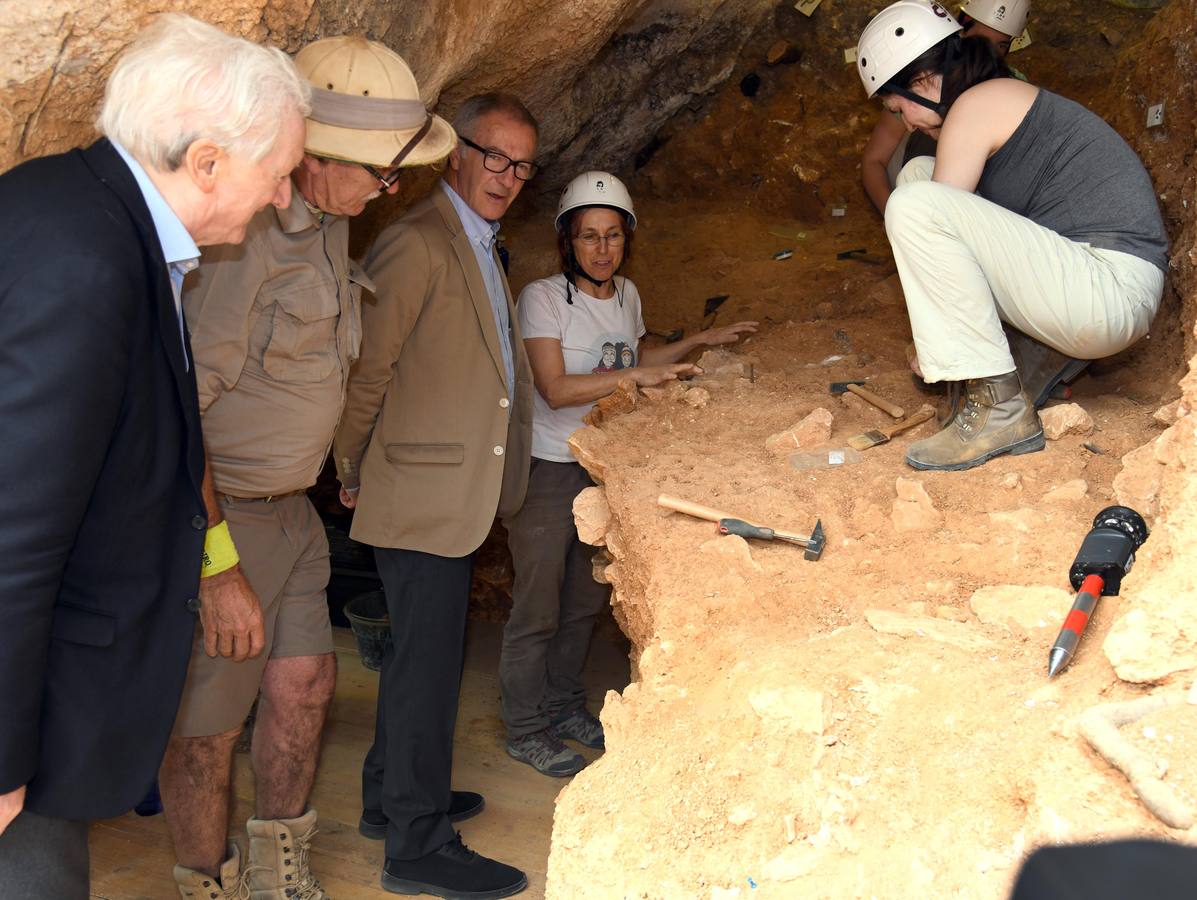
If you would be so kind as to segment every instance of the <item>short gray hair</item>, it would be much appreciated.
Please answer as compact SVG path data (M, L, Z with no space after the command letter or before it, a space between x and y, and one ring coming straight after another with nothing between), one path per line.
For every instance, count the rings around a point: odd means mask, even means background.
M476 123L480 118L495 113L505 114L514 120L530 127L539 139L539 123L519 98L512 94L503 92L491 92L472 96L467 99L458 110L451 124L458 135L473 136Z
M188 147L198 139L209 138L228 151L256 163L271 151L286 119L297 111L305 117L310 110L310 87L287 56L277 48L261 46L182 14L162 14L138 36L118 61L108 81L102 108L95 124L99 131L157 170L171 172L183 163Z

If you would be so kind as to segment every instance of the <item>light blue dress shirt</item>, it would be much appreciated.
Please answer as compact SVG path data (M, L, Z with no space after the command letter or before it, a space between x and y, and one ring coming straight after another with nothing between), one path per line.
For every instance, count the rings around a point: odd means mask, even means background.
M183 224L154 184L144 169L128 151L116 141L109 139L112 145L126 163L134 177L148 208L167 264L178 321L185 366L189 369L184 336L184 321L181 302L181 288L185 275L198 266L200 251Z
M467 204L446 182L442 181L441 186L457 212L478 262L487 290L498 333L506 376L509 400L514 392L514 367L511 340L510 319L503 282L503 276L494 255L494 246L500 226L498 222L491 222L484 219Z

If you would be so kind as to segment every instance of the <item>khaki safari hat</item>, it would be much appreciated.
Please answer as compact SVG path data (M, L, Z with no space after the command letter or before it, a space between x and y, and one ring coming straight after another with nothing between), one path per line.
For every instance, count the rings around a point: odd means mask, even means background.
M418 84L405 60L384 45L354 35L317 40L300 50L293 62L312 85L312 110L307 119L306 151L311 155L382 167L417 166L436 162L446 157L456 144L456 133L446 120L429 113L420 97Z

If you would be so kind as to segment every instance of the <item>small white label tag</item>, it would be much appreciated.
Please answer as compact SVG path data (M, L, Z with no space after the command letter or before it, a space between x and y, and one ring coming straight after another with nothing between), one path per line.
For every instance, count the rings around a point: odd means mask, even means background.
M830 450L828 453L828 465L841 465L845 462L843 450Z
M794 8L804 15L808 17L812 16L823 0L799 0L794 4Z
M844 49L844 62L850 64L855 63L857 58L856 53L856 48L854 47Z
M1032 39L1028 30L1025 28L1021 35L1012 41L1010 46L1009 53L1014 53L1024 49L1032 44Z

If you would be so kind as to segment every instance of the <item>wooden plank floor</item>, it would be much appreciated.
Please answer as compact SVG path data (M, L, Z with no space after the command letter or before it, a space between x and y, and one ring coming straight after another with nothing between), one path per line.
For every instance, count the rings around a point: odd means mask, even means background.
M521 898L543 898L555 796L567 781L549 778L508 757L503 748L504 733L499 711L497 668L502 625L471 621L455 745L454 788L483 792L487 801L484 813L459 825L465 842L474 849L525 870L530 886ZM313 868L334 900L387 896L379 886L383 845L360 836L356 829L360 808L360 765L372 738L377 675L361 666L350 632L335 628L339 669L338 685L311 804L320 812L319 833L313 849ZM162 815L143 819L132 814L94 824L91 831L92 897L108 900L164 900L177 895L171 875L174 859ZM597 712L607 689L622 689L629 681L626 648L595 637L586 674L592 709ZM237 754L232 835L245 848L244 822L252 814L252 782L248 754ZM597 754L582 750L591 759Z

